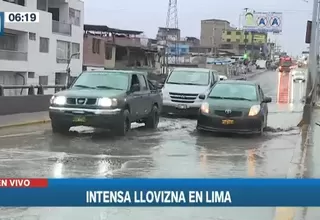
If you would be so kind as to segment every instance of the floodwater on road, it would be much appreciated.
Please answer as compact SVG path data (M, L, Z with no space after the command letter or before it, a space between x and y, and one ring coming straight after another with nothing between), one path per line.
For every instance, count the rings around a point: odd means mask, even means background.
M301 118L303 105L301 101L304 95L305 83L292 83L290 97L292 103L284 104L276 103L278 90L278 75L274 72L266 72L252 79L259 82L266 96L271 96L274 101L269 106L268 129L262 137L254 136L198 134L195 129L196 121L191 119L167 118L162 118L157 131L149 131L142 128L133 129L128 136L122 138L112 137L100 132L92 133L86 129L80 128L80 133L72 133L68 136L55 135L51 133L49 125L33 126L0 130L0 172L2 177L47 177L58 178L77 177L110 178L143 177L153 178L157 177L220 178L245 177L261 178L266 177L285 177L296 145L300 143L300 131L296 126ZM31 208L29 209L4 209L0 211L0 215L21 216L44 220L77 219L89 220L138 219L142 220L157 219L186 219L255 220L272 220L274 213L274 208L85 208Z

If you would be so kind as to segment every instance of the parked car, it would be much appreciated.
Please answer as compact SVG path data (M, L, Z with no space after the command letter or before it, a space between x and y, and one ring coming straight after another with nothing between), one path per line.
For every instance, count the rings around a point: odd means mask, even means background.
M219 75L220 81L227 80L228 79L227 76L223 75Z
M159 116L162 108L162 102L161 91L154 87L151 82L147 80L147 74L143 72L120 70L105 70L103 71L94 71L84 72L80 75L69 89L54 94L50 101L49 113L53 132L62 133L68 132L70 127L81 125L109 129L118 135L124 135L130 130L132 122L144 122L146 127L153 129L157 128L159 120Z
M296 69L292 70L292 78L293 82L300 82L298 81L305 82L306 80L306 71L301 69Z
M201 106L197 122L197 130L203 130L217 132L246 133L254 134L255 133L262 134L267 125L268 113L268 108L267 103L272 102L271 98L265 96L260 86L254 82L246 81L229 80L227 81L220 81L212 88L207 97L204 94L199 97L204 100Z
M188 116L196 116L203 100L202 101L199 97L200 94L206 94L215 83L219 81L219 75L217 71L209 69L203 68L175 68L169 75L166 80L162 89L163 97L163 113L168 114L172 114Z

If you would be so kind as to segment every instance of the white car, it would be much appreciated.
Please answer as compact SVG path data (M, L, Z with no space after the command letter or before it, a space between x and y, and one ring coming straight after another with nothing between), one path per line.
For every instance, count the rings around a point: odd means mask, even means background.
M304 75L306 75L305 71L299 70L297 69L292 71L292 76L293 82L298 82L302 81L300 82L305 82L306 80L306 76Z
M220 81L227 80L228 79L227 76L223 75L219 75Z

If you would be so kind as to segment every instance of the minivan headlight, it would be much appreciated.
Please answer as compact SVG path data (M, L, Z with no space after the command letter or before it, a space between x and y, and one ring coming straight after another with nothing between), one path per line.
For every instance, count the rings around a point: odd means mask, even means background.
M254 116L258 115L261 109L260 105L253 105L250 109L248 116L249 115L250 116Z
M59 105L65 105L67 100L65 96L53 96L50 101L52 103L50 104Z
M117 105L117 101L116 99L104 98L99 98L98 101L98 105L102 107L108 107L115 106Z

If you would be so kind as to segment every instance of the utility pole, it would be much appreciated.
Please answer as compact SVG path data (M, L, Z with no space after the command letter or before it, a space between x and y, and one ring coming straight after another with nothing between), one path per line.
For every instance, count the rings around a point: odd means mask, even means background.
M167 34L166 39L166 43L165 47L166 51L166 74L170 73L169 72L169 64L172 63L177 64L179 60L179 53L178 42L180 37L178 32L180 32L179 28L178 27L178 8L177 4L178 0L169 0L168 7L166 22ZM171 30L176 35L172 37L174 38L172 39L168 39L168 36ZM171 51L172 45L174 48L174 53L172 58L171 54Z
M319 47L318 41L318 37L317 36L319 31L318 28L319 28L318 21L319 5L318 0L314 0L313 5L312 23L311 34L310 50L309 54L309 58L308 77L308 81L306 91L306 95L308 95L311 91L316 79L317 79L318 70L317 65L317 51L316 47Z
M244 48L244 52L246 55L247 51L247 45L248 37L248 33L246 30L244 33L245 37L244 42L245 43ZM249 8L244 8L245 13L247 13Z

